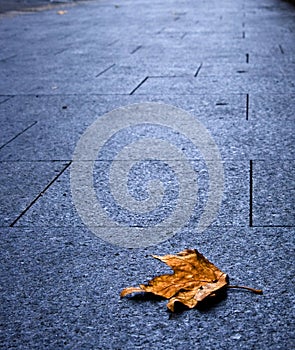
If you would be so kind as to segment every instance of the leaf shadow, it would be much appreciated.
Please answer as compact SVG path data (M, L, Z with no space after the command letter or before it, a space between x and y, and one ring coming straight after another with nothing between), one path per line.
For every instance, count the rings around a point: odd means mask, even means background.
M131 300L138 301L146 302L144 301L153 301L157 302L161 301L166 300L166 298L156 295L152 293L144 292L140 293L138 293L131 296L129 296L130 301Z
M220 303L225 300L226 300L227 296L227 288L222 288L224 289L219 290L215 295L207 298L201 302L197 305L197 309L202 312L207 312L214 308L215 307Z
M221 302L227 298L227 288L223 288L217 292L214 296L208 297L204 300L197 304L196 309L200 312L204 313L209 311L215 307ZM151 302L153 303L163 301L167 301L167 299L163 297L154 294L152 293L144 292L142 293L138 293L128 297L129 299L137 302ZM189 310L189 308L181 303L177 301L174 305L174 312L167 310L169 314L169 319L174 319L180 316L185 312Z
M220 290L219 290L214 296L208 297L204 300L198 303L198 304L195 309L202 313L206 313L208 312L217 306L220 302L224 301L227 297L227 289L225 288ZM168 311L170 313L169 318L169 319L173 319L177 318L190 309L184 305L178 302L177 301L174 305L174 308L175 306L174 312Z

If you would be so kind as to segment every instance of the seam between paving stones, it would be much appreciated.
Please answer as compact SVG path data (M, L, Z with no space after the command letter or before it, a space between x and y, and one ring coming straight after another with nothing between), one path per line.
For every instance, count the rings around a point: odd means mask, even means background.
M39 199L39 198L43 196L43 195L51 186L65 171L71 164L72 162L71 160L49 183L49 184L45 186L45 187L33 200L17 217L9 226L11 227L15 227L14 226L22 216L26 214L26 213Z
M194 75L194 77L197 77L203 65L203 62L201 62L201 63L197 69Z
M43 163L51 163L49 162L55 163L53 162L60 163L62 162L65 163L73 161L70 159L34 159L20 160L16 159L14 160L8 159L6 160L0 160L0 164L3 163Z
M9 140L7 142L0 146L0 150L10 143L17 138L17 137L21 135L31 128L39 122L35 121L33 123L24 129Z
M138 45L135 49L130 52L131 55L135 54L136 52L142 48L142 45Z
M131 91L129 95L133 95L136 90L148 80L149 76L146 76L135 88Z
M111 65L102 71L98 73L95 77L99 77L100 76L114 67L116 64L115 63Z
M13 98L15 95L0 95L3 96L10 96L8 98L3 101L0 102L0 105L3 104Z
M10 98L15 97L46 97L69 96L80 96L84 97L89 96L130 96L130 93L89 93L85 94L75 93L59 93L49 94L37 93L27 94L22 94L13 95L9 94L1 94L0 96L9 96ZM144 93L138 93L135 95L142 95L159 96L157 97L166 96L172 96L170 97L179 96L204 96L204 95L208 96L208 93L203 93L198 92L194 93L168 93L162 94L156 93L158 94ZM236 93L231 92L224 94L225 93L210 92L210 96L219 96L223 95L230 96L238 96L245 95L245 92L234 92ZM283 96L294 95L294 92L281 93L283 92L267 92L267 96ZM148 76L148 78L159 78L159 76ZM255 96L264 95L266 93L259 93ZM177 76L169 76L169 78L179 77ZM2 101L2 104L7 101L8 100Z
M254 225L250 228L251 230L257 228L294 228L295 226L295 225L273 225L269 224L271 225ZM234 224L230 225L222 224L212 224L211 228L232 228L236 227L241 228L245 228L250 227L246 224ZM29 224L15 225L12 227L9 228L11 229L22 228L26 228L37 227L44 228L44 226L35 223L33 224ZM81 228L85 227L85 224L81 223L82 224L76 224L71 226L69 225L63 225L65 226L57 225L53 225L47 226L45 227L63 228L70 227ZM114 225L107 225L109 226L101 225L102 226L96 225L98 226L88 226L91 228L107 228L105 229L114 228L118 228L118 226ZM145 228L145 226L135 225L129 227L141 228ZM9 226L0 225L0 228L6 228ZM173 225L170 227L177 227L177 225L173 226Z
M5 62L13 58L17 57L17 54L13 54L15 55L8 56L1 59L0 62Z
M248 122L249 118L249 93L247 93L246 96L246 119Z

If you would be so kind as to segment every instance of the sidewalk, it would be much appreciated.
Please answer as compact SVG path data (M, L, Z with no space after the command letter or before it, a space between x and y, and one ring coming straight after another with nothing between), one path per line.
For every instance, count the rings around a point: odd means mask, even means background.
M93 0L50 10L1 17L0 86L0 145L1 319L0 348L5 349L223 349L291 349L294 345L294 196L295 8L293 4L278 0L183 0L179 1L141 0ZM135 286L170 270L149 256L176 253L186 248L196 248L228 275L232 284L241 284L263 289L263 296L230 289L225 299L205 311L195 309L171 315L166 310L166 302L148 298L119 298L120 291L127 286ZM219 211L212 223L202 232L198 232L198 225L210 201L210 192L222 187L223 179L213 174L224 167L224 191ZM111 113L116 108L144 102L159 102L179 108L191 114L190 125L179 110L166 116L159 105L145 105L145 113L138 106ZM174 214L178 215L172 225L161 226L162 221ZM144 241L151 239L167 235L156 244L145 246ZM97 206L92 206L90 186L98 199ZM179 129L201 138L185 138ZM108 215L99 217L94 213L102 208ZM86 170L93 174L93 181L88 182ZM98 149L97 145L102 139L108 141ZM146 146L157 137L156 146ZM150 150L158 156L152 158L147 155ZM108 139L109 130L118 131ZM211 204L218 206L217 194ZM211 135L201 133L203 126ZM91 143L82 144L91 135ZM137 116L144 123L134 123ZM193 147L199 142L203 150ZM158 113L159 123L153 116Z

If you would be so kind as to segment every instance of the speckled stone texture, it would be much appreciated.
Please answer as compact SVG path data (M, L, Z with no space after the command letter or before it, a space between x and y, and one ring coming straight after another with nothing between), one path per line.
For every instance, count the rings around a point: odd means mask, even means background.
M295 184L294 171L295 37L295 8L291 1L269 0L169 0L91 0L63 6L64 14L58 14L58 7L31 13L0 15L0 195L1 201L0 224L0 316L0 349L70 349L117 350L144 349L148 350L235 349L284 350L293 348L295 343L294 322L294 198ZM93 165L93 181L97 198L113 220L128 228L152 227L174 211L178 199L179 181L168 163L184 164L182 159L144 159L134 163L126 180L123 165L133 157L132 152L125 153L126 159L116 159L116 154L129 144L141 138L153 136L170 142L183 152L197 177L194 209L189 221L167 239L149 247L127 248L109 243L96 236L78 214L71 189L71 176L76 145L87 128L99 118L116 108L140 102L160 102L186 110L209 131L219 151L224 171L224 194L215 221L202 232L196 231L208 197L210 178L206 163L190 140L162 125L137 125L117 133L104 146ZM171 314L166 310L165 301L143 296L119 299L122 288L145 283L155 275L170 272L169 268L150 256L180 252L186 248L196 248L228 275L231 283L264 289L263 296L232 289L218 302L210 306ZM132 198L141 202L148 198L147 181L160 180L163 185L163 197L160 207L141 216L122 209L109 189L110 165L117 161L117 181L125 185ZM102 221L99 227L103 235L116 235L116 227ZM194 179L185 167L181 175L184 185L192 186ZM158 151L165 154L165 145L161 142Z

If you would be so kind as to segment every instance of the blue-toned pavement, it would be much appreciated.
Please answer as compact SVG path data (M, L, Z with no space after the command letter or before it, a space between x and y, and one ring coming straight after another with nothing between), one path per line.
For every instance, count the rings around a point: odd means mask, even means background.
M168 0L91 0L40 8L34 12L6 12L0 16L0 188L1 210L0 215L1 305L0 349L133 349L165 350L210 349L291 349L295 347L294 303L294 208L295 180L294 176L295 68L295 6L290 2L278 0ZM151 256L178 252L186 248L196 248L229 275L230 282L263 289L263 296L237 290L229 290L226 297L210 307L169 314L163 300L138 297L120 299L120 291L127 286L135 286L170 270ZM210 198L209 192L223 189L220 207L214 218L203 231L197 228ZM145 110L147 122L134 124L132 117L122 110L122 120L114 118L114 108L153 101ZM158 224L176 212L178 217L169 227L159 226L166 238L150 245L144 244ZM108 217L98 220L92 212L91 196L86 195L85 183L90 183ZM156 103L174 106L190 114L190 125L178 110L157 124L152 114L163 110ZM160 156L150 158L128 148L140 141L149 142L158 138L154 153ZM123 124L125 129L115 132L93 160L96 138L106 138L110 127L118 131ZM139 235L138 241L114 239L121 226ZM195 148L192 139L175 130L177 125L190 135L198 134L203 152ZM188 158L189 169L177 151L172 158L168 143ZM93 174L93 182L88 182L83 177L88 163ZM139 208L150 203L148 214L130 207L137 200ZM86 134L93 139L93 148L81 146ZM209 169L224 169L224 177L215 177ZM194 189L187 195L178 194L184 188ZM217 196L210 205L215 208L219 205ZM203 126L211 136L200 133ZM94 126L99 134L90 136ZM188 214L192 199L196 202ZM130 197L122 195L126 188ZM162 201L156 202L160 191ZM116 180L118 186L110 189Z

